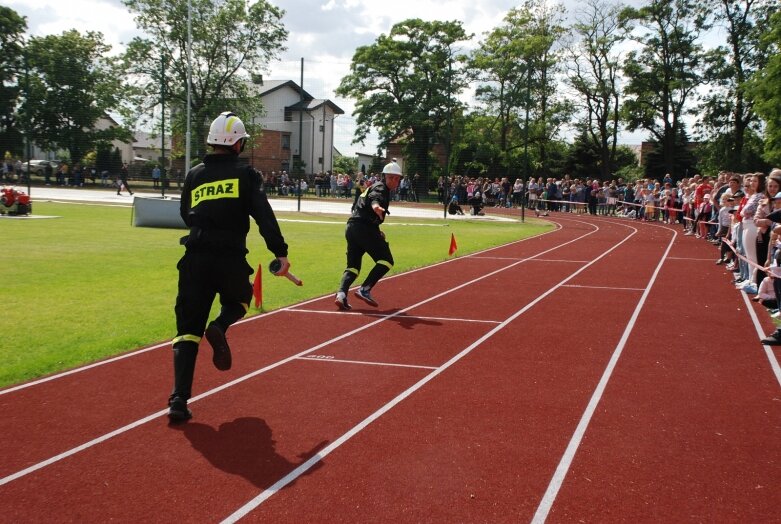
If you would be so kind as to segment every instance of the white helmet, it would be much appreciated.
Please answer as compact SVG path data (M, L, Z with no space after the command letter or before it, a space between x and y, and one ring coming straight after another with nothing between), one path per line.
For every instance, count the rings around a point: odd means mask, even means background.
M246 131L244 124L234 113L226 111L220 114L211 124L207 138L207 144L211 145L226 146L231 146L241 139L248 138L249 136Z
M402 171L399 165L395 161L391 161L383 167L383 174L389 174L393 175L402 176Z

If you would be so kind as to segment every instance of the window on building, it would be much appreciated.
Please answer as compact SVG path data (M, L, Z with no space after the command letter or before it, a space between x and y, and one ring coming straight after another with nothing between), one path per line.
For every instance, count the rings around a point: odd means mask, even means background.
M290 135L288 134L282 134L281 137L281 146L283 150L289 150L290 148Z
M291 121L293 120L292 115L292 110L286 108L284 111L284 121Z
M318 163L322 165L323 163L323 157L318 157Z

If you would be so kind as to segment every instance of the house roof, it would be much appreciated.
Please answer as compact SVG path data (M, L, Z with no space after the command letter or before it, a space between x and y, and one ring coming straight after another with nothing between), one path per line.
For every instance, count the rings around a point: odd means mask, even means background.
M301 88L293 80L263 80L263 84L255 84L258 91L258 95L262 96L285 87L289 87L299 94L303 93L304 100L312 100L314 97Z
M311 99L302 101L287 107L286 109L297 111L313 111L325 105L330 107L335 114L344 114L344 111L328 99Z
M133 143L133 147L136 149L159 149L161 145L161 138L158 134L148 133L144 131L137 130L134 134L136 139ZM172 144L170 135L166 137L166 149L170 149Z

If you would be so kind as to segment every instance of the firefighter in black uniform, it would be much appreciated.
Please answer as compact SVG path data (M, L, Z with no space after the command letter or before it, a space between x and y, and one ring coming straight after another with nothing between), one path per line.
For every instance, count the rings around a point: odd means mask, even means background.
M392 267L394 262L389 245L380 227L388 213L390 198L390 191L396 190L402 177L400 166L395 162L390 162L383 169L384 180L372 185L361 193L354 206L346 227L345 235L347 242L347 266L343 274L340 286L335 298L336 305L342 310L350 310L347 294L350 287L360 274L361 264L364 253L368 253L376 264L366 278L360 288L356 289L355 295L368 304L376 307L378 304L371 295L371 290L377 283Z
M175 307L177 335L173 342L174 370L174 387L169 399L169 418L174 421L189 419L192 415L186 404L190 397L199 342L204 335L213 349L213 363L220 370L230 369L232 358L225 334L229 326L244 316L249 306L253 291L248 276L254 272L246 260L246 238L249 231L248 214L255 220L268 248L282 264L278 275L285 275L290 267L287 257L288 248L263 189L260 173L238 160L248 136L241 120L234 113L224 112L212 122L206 142L213 147L213 152L205 156L204 162L188 172L182 190L180 215L191 232L181 240L187 250L177 265L179 271L178 294ZM221 310L217 318L207 325L209 313L216 294L220 295Z

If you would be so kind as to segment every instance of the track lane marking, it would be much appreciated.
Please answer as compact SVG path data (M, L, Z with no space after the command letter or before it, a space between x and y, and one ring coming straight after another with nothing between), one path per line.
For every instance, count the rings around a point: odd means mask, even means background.
M303 474L316 464L390 410L454 364L470 353L484 342L503 329L513 321L570 280L633 237L638 231L635 227L625 226L635 231L612 247L543 293L447 361L384 405L323 449L252 499L222 521L225 524L235 523Z
M299 357L297 360L321 362L330 362L354 364L378 366L399 367L408 368L427 369L432 370L438 368L435 366L413 365L409 364L387 363L383 362L361 361L343 359L329 358L324 358L316 356Z
M781 367L771 347L767 345L762 344L763 349L769 361L771 369L775 376L775 377L781 387ZM749 301L747 294L740 292L741 295L748 311L760 340L765 337L761 324L752 305Z
M449 289L398 311L386 317L381 318L335 337L243 376L206 391L191 398L189 404L220 392L233 386L311 353L338 341L347 338L422 305L440 298L460 289L468 286L518 265L532 258L543 255L596 233L600 228L593 224L594 230L577 237L562 244L557 245L525 259L520 260ZM0 486L27 475L78 453L114 437L126 432L167 413L164 409L80 445L0 479ZM268 313L270 314L287 311L288 307ZM406 275L426 268L421 268L398 275ZM325 297L319 297L308 302L319 300ZM451 261L446 261L434 265L437 266Z
M562 287L574 288L595 289L618 290L641 291L645 290L643 288L616 287L602 286L575 285L574 285L566 285Z
M553 259L536 259L533 261L538 262L548 262L569 263L587 263L590 261L576 260L575 260Z
M391 317L391 314L354 312L348 311L338 311L318 310L294 308L286 310L290 312L335 315L343 316L348 315L367 317L375 317L382 318ZM445 317L415 316L410 315L405 315L401 318L417 320L435 320L461 322L474 323L486 323L497 324L502 321L463 318Z
M582 441L584 435L587 429L620 357L653 285L661 269L664 264L678 234L673 230L673 235L664 254L661 258L634 311L588 403L546 490L532 520L532 524L541 524L545 522Z
M146 348L71 369L66 371L53 374L49 376L0 390L0 395L6 394L25 389L97 367L135 356L170 345L170 340ZM479 258L480 253L485 253L522 243L551 234L558 232L562 229L561 225L554 222L555 229L543 232L509 243L489 248L470 254L441 261L437 263L384 277L385 281L443 265L473 258ZM332 296L331 294L312 298L299 303L272 311L263 313L239 320L234 325L265 319L268 316L280 313L301 305L307 305ZM509 260L526 260L513 258Z

